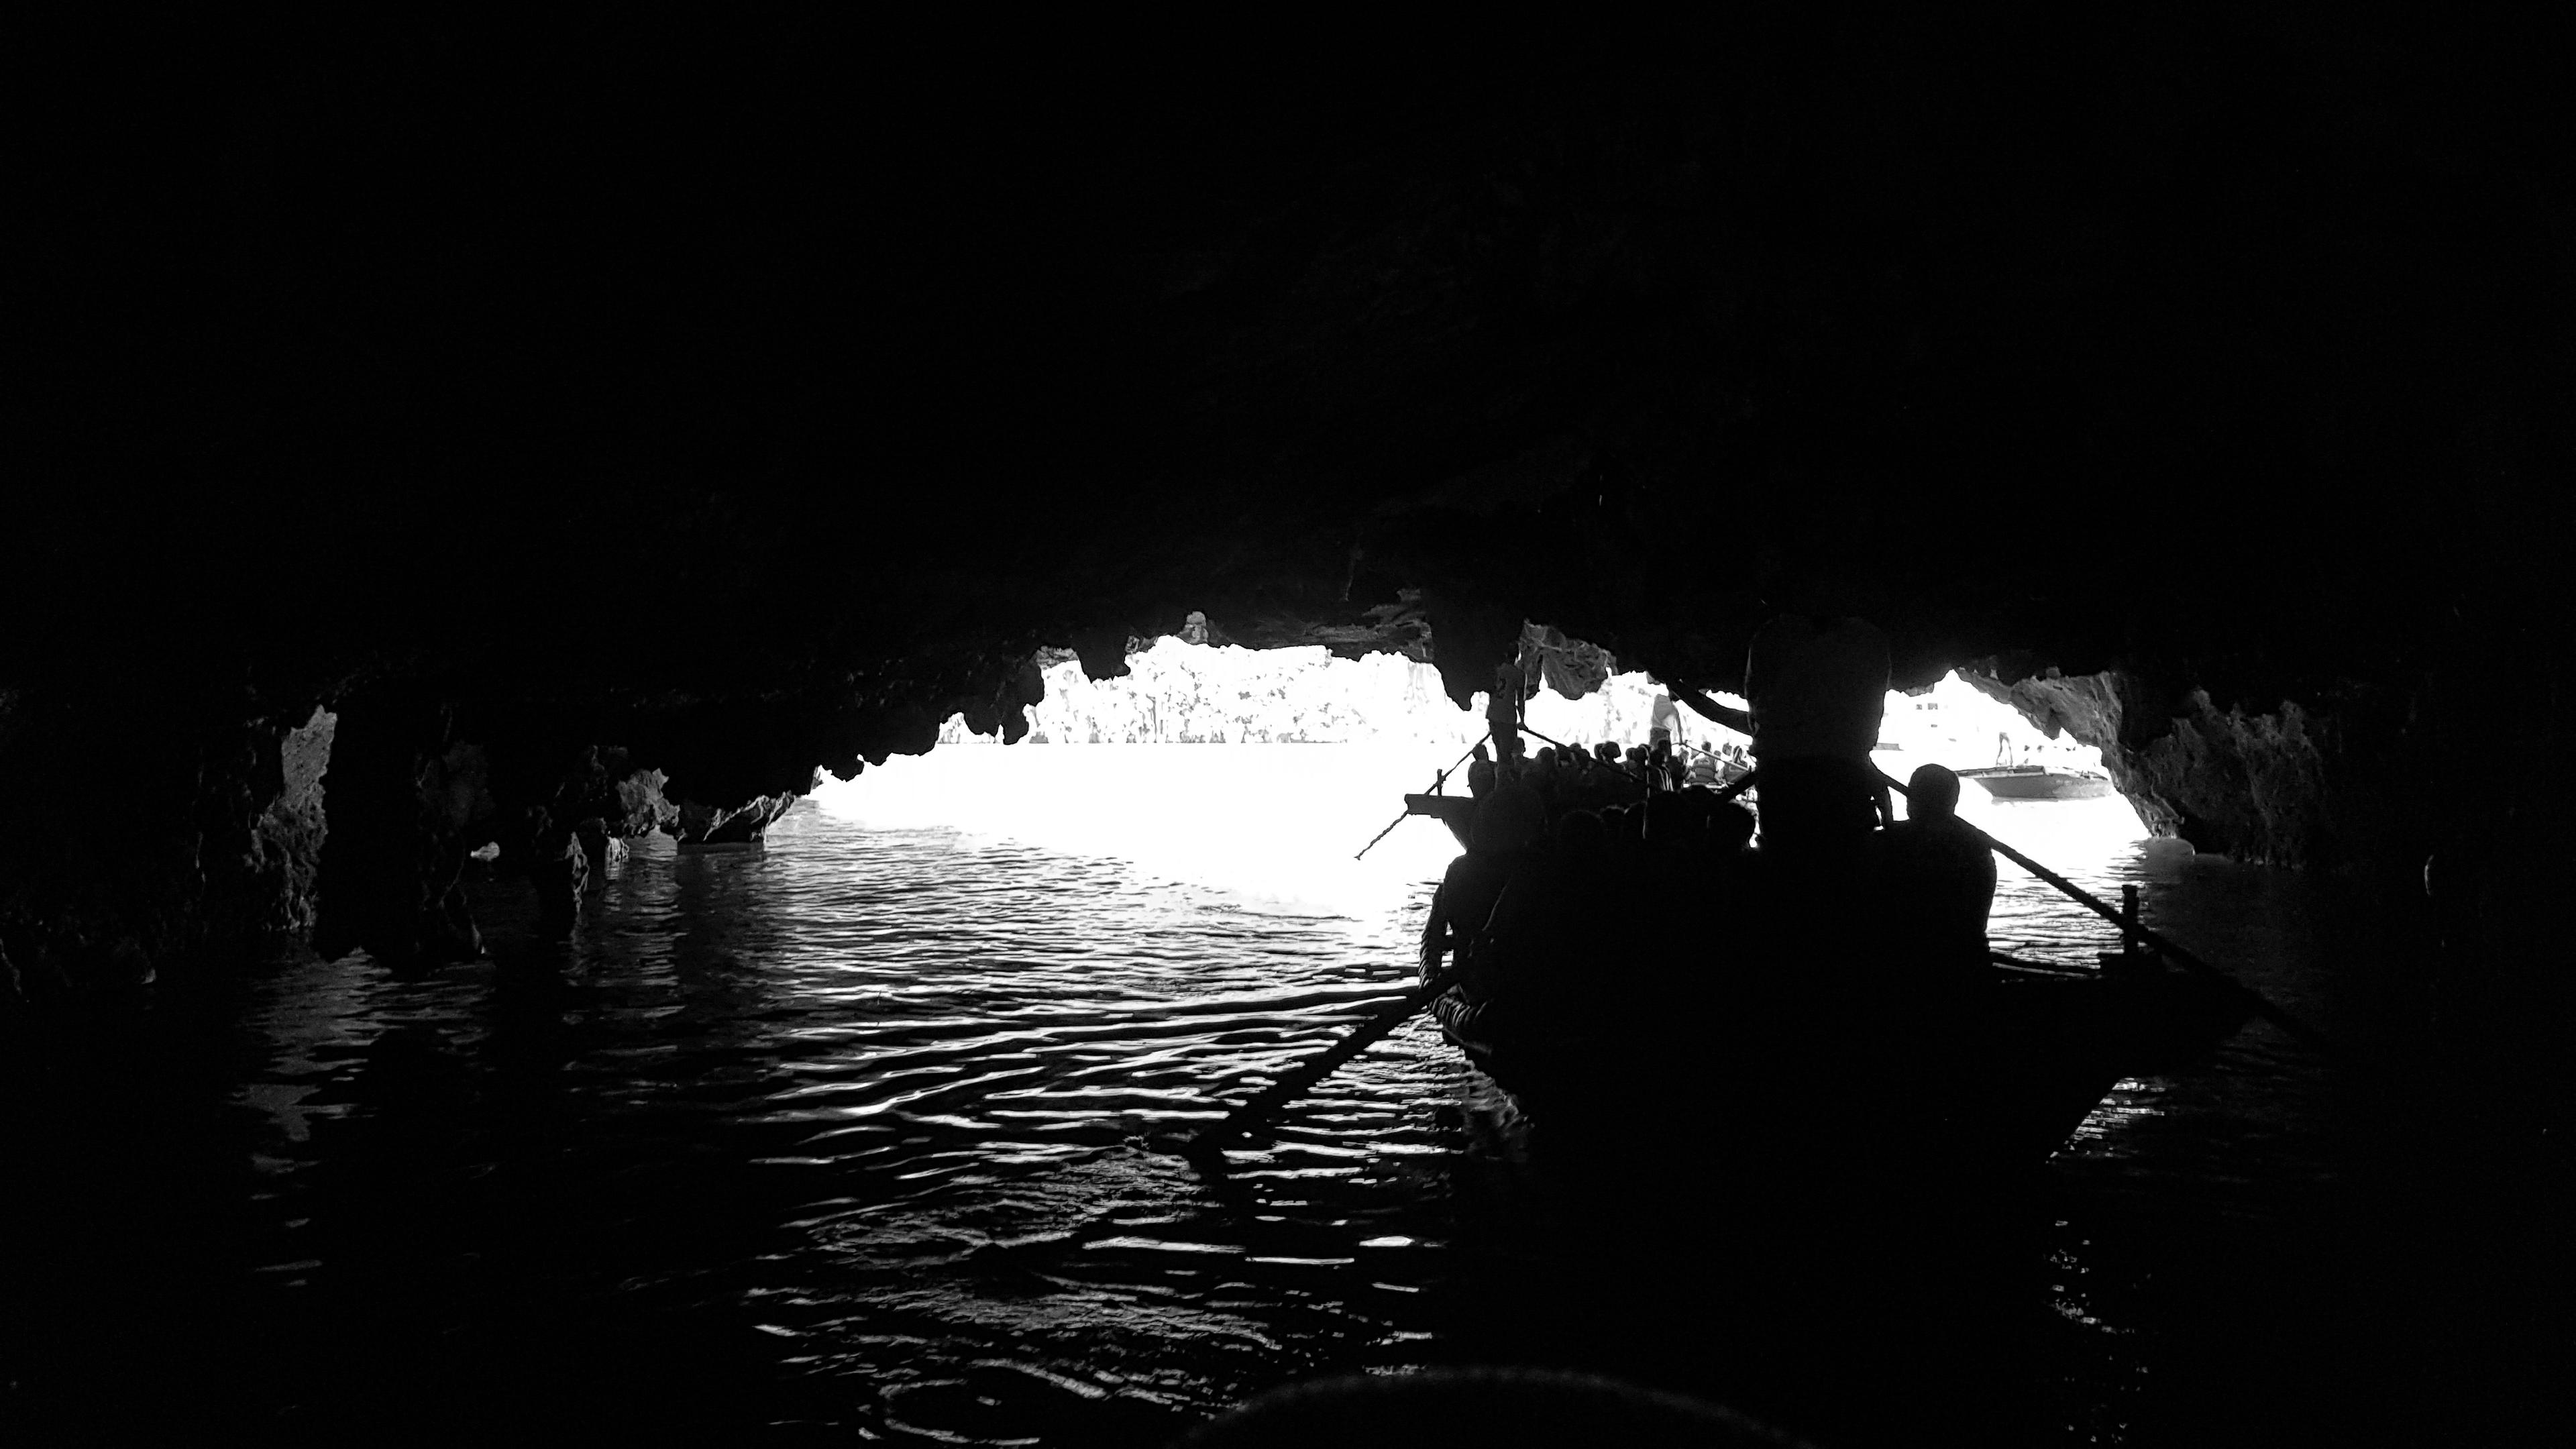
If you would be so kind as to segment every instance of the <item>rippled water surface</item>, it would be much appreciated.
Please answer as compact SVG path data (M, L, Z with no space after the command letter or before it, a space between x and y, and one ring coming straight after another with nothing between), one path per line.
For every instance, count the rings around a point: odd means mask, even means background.
M231 1336L216 1419L341 1430L767 1426L898 1443L1152 1443L1252 1392L1311 1373L1501 1359L1578 1364L1730 1399L1829 1442L1893 1442L1907 1424L2036 1442L2291 1442L2397 1390L2332 1366L2368 1326L2354 1366L2423 1359L2391 1336L2448 1335L2492 1302L2390 1266L2389 1245L2430 1230L2364 1143L2378 1107L2303 1049L2259 1026L2183 1077L2126 1083L1970 1251L1889 1239L1883 1225L1730 1243L1723 1202L1640 1220L1621 1186L1551 1180L1509 1103L1417 1019L1331 1078L1222 1179L1152 1149L1154 1134L1203 1121L1410 984L1412 938L1445 845L1419 820L1376 876L1327 869L1284 891L1198 856L1147 861L1002 838L963 804L952 829L919 794L878 808L801 806L752 854L639 853L593 902L568 947L534 940L520 887L476 887L494 959L403 982L368 960L280 962L233 1005L221 1057L189 1063L160 1098L99 1110L184 1115L186 1150L87 1131L73 1152L174 1157L143 1179L162 1201L87 1227L105 1246L158 1235L123 1293L185 1302L171 1319ZM2151 919L2329 1028L2384 1042L2416 1007L2402 961L2327 970L2364 926L2305 883L2147 843L2116 801L1980 807L1985 824L2099 891L2145 882ZM1346 853L1393 807L1372 771L1310 746L1212 829L1263 834L1288 856ZM1993 933L2001 950L2085 964L2110 933L2007 865ZM35 1291L80 1298L106 1341L180 1352L96 1297L39 1274ZM1166 839L1184 805L1127 800ZM1913 1408L1855 1410L1885 1391L1917 1394Z

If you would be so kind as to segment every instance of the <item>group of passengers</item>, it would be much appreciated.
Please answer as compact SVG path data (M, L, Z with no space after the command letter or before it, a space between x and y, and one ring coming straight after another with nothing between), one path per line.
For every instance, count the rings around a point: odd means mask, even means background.
M1625 747L1607 740L1585 750L1544 745L1532 754L1497 763L1482 744L1476 747L1468 776L1470 794L1481 800L1506 781L1518 782L1537 792L1553 814L1566 809L1599 809L1636 801L1645 793L1677 793L1690 788L1710 789L1741 777L1752 768L1736 747L1684 746L1677 752L1667 731L1658 727L1650 744Z
M1575 1021L1619 995L1613 983L1691 976L1690 961L1779 962L1785 949L1847 961L1898 962L1909 990L1967 991L1988 980L1985 925L1997 878L1984 838L1955 816L1959 779L1947 769L1927 764L1909 781L1907 817L1897 820L1885 781L1871 761L1889 673L1886 638L1856 617L1822 623L1785 614L1755 636L1747 666L1752 779L1727 754L1702 753L1703 772L1672 752L1670 727L1658 718L1654 743L1628 750L1604 743L1586 757L1546 747L1530 756L1509 745L1470 769L1470 790L1478 798L1467 845L1436 892L1421 942L1426 980L1454 953L1468 1000L1509 1004L1512 1016L1534 1021ZM1733 798L1744 784L1760 793L1759 847L1754 814Z

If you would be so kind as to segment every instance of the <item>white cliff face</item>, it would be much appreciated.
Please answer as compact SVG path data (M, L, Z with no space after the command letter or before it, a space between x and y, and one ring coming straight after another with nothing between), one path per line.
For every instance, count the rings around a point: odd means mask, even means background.
M1526 703L1523 717L1532 730L1566 744L1586 748L1605 740L1625 747L1649 742L1657 698L1666 695L1662 685L1648 673L1632 671L1612 675L1599 689L1577 700L1544 689ZM1749 737L1700 717L1686 706L1676 704L1682 742L1711 749L1748 744ZM1733 708L1745 708L1743 699L1719 692L1712 698Z
M1464 711L1449 704L1434 667L1394 654L1339 659L1321 647L1254 650L1165 637L1127 657L1128 675L1095 682L1071 659L1044 670L1046 698L1028 709L1028 744L1245 744L1417 742L1463 750L1483 733L1486 697L1479 693ZM2104 769L2100 752L2063 733L2051 738L2014 709L1966 683L1954 672L1921 694L1888 693L1880 738L1886 766L1900 776L1924 762L1963 768L2007 762ZM1525 722L1541 735L1586 749L1604 740L1624 746L1647 742L1663 686L1649 673L1618 672L1580 699L1541 687L1524 703ZM1749 743L1746 737L1678 705L1682 742L1714 749ZM944 746L999 744L952 715L938 736ZM1719 702L1743 709L1742 699L1719 693Z
M1059 663L1044 671L1046 698L1028 710L1031 744L1175 744L1346 743L1382 740L1469 741L1482 731L1481 717L1450 705L1433 667L1395 654L1341 660L1320 647L1259 650L1199 644L1168 636L1127 658L1126 677L1092 681L1075 661ZM968 730L962 717L952 717L939 734L941 744L994 743Z
M1478 694L1464 711L1449 704L1435 667L1393 653L1340 659L1321 647L1260 650L1198 644L1169 636L1127 657L1127 676L1094 681L1070 659L1044 670L1046 699L1028 708L1029 744L1166 744L1351 743L1410 740L1465 748L1483 734L1486 696ZM1641 671L1614 674L1596 690L1576 700L1542 687L1524 706L1531 728L1573 745L1645 743L1661 684ZM1684 738L1713 746L1743 742L1743 737L1681 709ZM952 716L940 730L941 745L994 744L997 738L972 732L961 716Z
M1955 769L2007 764L2041 764L2108 772L2102 752L2065 732L2046 733L2013 707L1966 683L1955 670L1920 695L1889 693L1880 735L1881 749L1893 758L1883 762L1899 777L1914 766L1933 762Z

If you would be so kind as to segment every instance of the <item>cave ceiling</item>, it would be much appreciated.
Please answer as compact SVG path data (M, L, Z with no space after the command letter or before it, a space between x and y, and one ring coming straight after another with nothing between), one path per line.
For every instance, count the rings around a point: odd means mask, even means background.
M2334 29L2255 7L2218 22L1703 23L1487 34L1274 21L1272 33L1177 33L1118 22L812 34L784 22L709 35L628 19L550 33L203 31L99 49L31 157L15 237L30 382L12 395L11 680L112 666L221 677L308 702L365 677L414 676L487 709L653 715L678 739L714 701L819 700L849 749L916 747L950 707L992 705L1033 651L1177 630L1193 608L1239 643L1432 644L1461 691L1530 617L1693 684L1732 687L1749 632L1802 579L1838 579L1895 638L1902 683L1969 659L2140 671L2228 696L2324 691L2487 618L2554 619L2568 527L2571 194L2564 37L2387 17Z

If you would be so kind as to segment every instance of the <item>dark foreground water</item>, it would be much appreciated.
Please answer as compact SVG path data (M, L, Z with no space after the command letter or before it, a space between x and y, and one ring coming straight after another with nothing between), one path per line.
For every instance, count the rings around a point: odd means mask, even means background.
M1330 1080L1270 1146L1213 1181L1137 1139L1203 1117L1408 983L1419 890L1338 914L1158 879L1132 865L931 831L871 830L803 808L755 855L639 856L595 903L569 947L535 942L515 887L478 889L496 959L404 982L367 960L274 962L233 994L66 1023L12 1078L7 1411L34 1439L449 1441L496 1434L621 1442L761 1430L839 1442L1150 1445L1248 1394L1302 1375L1471 1361L1577 1365L1724 1400L1832 1446L1913 1442L2204 1444L2550 1441L2564 1426L2572 1371L2563 1171L2511 1141L2510 1112L2483 1120L2335 1068L2258 1026L2192 1074L2125 1085L2055 1162L1974 1205L1924 1201L1925 1186L1857 1168L1823 1203L1701 1163L1568 1173L1538 1153L1507 1102L1418 1021ZM2403 1058L2426 1005L2402 910L2349 888L2121 843L2065 839L2057 858L2090 886L2147 881L2152 920L2329 1029ZM2108 937L2007 868L1997 945L2081 962ZM2050 816L2003 814L1994 828L2040 849Z

